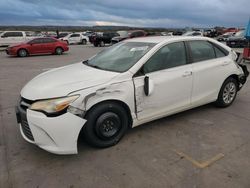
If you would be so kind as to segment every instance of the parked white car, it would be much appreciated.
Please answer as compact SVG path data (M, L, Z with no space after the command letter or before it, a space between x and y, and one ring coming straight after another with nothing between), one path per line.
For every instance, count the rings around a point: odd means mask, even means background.
M0 34L0 46L7 46L17 43L25 42L25 41L35 38L34 36L30 36L28 32L27 33L23 31L5 31Z
M72 33L62 38L59 38L64 41L65 41L69 44L81 44L85 45L89 42L89 38L88 37L83 35L83 33Z
M181 36L203 36L203 33L200 31L189 31L185 33Z
M34 78L22 89L20 101L17 107L17 117L21 133L25 140L53 153L60 154L72 154L77 153L77 141L81 131L82 131L88 143L97 147L107 147L116 144L123 136L127 129L160 118L202 105L213 102L219 107L226 107L232 104L238 92L246 81L248 74L246 66L235 63L236 54L228 47L210 38L198 37L146 37L130 39L112 46L86 61L48 71Z

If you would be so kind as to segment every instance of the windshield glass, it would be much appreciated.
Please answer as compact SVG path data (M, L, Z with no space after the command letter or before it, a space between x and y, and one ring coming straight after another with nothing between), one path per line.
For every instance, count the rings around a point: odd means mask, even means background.
M239 37L243 37L245 32L245 30L243 30L238 32L233 36Z
M95 56L88 60L86 64L93 67L104 70L112 71L117 72L124 72L128 70L130 68L141 58L156 44L154 43L133 42L121 42L99 53Z

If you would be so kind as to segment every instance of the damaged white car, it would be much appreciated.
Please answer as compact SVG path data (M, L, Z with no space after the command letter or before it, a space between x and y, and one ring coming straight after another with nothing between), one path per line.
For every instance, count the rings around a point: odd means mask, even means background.
M238 92L246 81L248 74L246 67L236 63L236 54L228 47L212 39L201 37L147 37L127 40L106 49L88 60L82 62L48 71L39 75L33 79L22 89L20 100L16 109L17 118L22 136L29 142L33 143L50 152L58 154L77 154L77 141L81 131L88 143L97 147L108 147L117 143L123 136L127 129L159 118L209 103L214 102L217 106L226 107L232 104Z

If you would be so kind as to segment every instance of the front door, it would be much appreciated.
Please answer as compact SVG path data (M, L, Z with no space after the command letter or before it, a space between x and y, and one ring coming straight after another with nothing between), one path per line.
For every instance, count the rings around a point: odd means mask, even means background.
M176 42L167 45L163 47L154 54L144 65L141 70L142 74L134 77L135 92L135 96L137 116L138 120L146 121L156 119L178 111L184 110L190 106L192 89L192 68L191 64L187 64L186 52L184 42ZM144 88L144 79L147 75L152 82L153 92L148 96L145 95Z

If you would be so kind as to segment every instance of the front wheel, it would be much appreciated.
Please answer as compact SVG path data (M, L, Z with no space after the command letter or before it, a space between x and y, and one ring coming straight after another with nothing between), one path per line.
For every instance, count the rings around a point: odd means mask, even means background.
M64 50L60 47L57 47L55 50L55 54L58 55L62 55L63 51Z
M126 131L128 127L129 122L128 120L128 116L124 108L118 104L116 103L110 102L106 102L96 106L88 112L86 117L87 121L86 126L85 124L83 132L86 140L90 145L97 147L103 148L115 145L122 138Z
M86 39L83 39L81 43L83 44L81 45L86 45L87 43Z
M221 107L226 107L231 105L235 99L237 94L238 88L238 81L231 77L227 79L226 79L221 88L219 93L217 101L215 102L216 106Z
M28 56L28 53L26 49L20 49L17 54L19 57L24 57Z
M104 41L100 41L100 47L104 47L105 45Z

